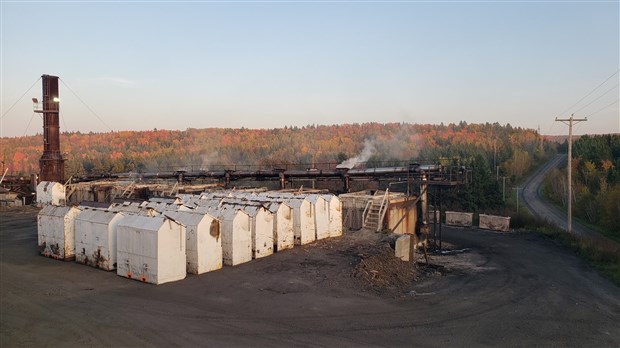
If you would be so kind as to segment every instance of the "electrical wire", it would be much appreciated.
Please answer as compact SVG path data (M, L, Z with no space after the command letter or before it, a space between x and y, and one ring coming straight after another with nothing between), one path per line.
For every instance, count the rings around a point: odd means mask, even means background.
M41 78L40 76L21 96L18 99L0 118L1 119L3 119L13 108L19 102L38 82Z
M620 72L620 69L617 70L600 84L587 94L579 100L557 116L561 116L571 109L577 105L582 101L593 93L604 84L614 76Z
M598 110L589 115L589 117L590 117L600 112L617 103L620 101L620 99L618 99L613 102Z
M546 125L548 126L544 128L542 128L546 130L545 133L547 135L551 135L551 132L556 124L555 120L551 120L550 124Z
M600 96L593 100L589 103L579 109L574 111L574 113L576 113L586 108L604 96L608 93L617 88L620 84L616 84L615 86L608 90L604 93L600 95Z
M23 136L26 136L27 130L28 132L29 127L31 124L33 117L34 119L35 113L33 113L24 132Z
M63 132L68 132L68 128L65 120L64 114L62 115L59 114L59 118L62 120L65 131Z
M105 123L101 117L87 104L66 84L63 80L59 78L59 79L68 90L91 112L94 116L98 118L101 123L106 126L109 130L113 132L113 129Z

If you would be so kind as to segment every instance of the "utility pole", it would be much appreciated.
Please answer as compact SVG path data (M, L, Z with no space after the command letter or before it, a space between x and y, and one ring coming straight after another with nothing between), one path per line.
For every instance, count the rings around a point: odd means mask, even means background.
M539 145L539 152L542 153L543 153L544 149L543 144L543 139L542 135L540 131L540 125L538 125L538 129Z
M512 189L515 190L516 190L516 195L517 209L517 213L519 213L519 190L523 189L519 187L515 188Z
M496 167L497 165L496 166L497 148L497 140L494 140L493 147L493 156L494 154L493 161L493 166Z
M505 188L506 180L506 176L502 176L503 181L502 190L502 194L503 200L505 203Z
M567 229L569 234L572 233L572 131L573 125L580 122L587 121L587 118L575 119L572 113L569 119L560 119L556 117L555 120L563 123L569 125L568 146L568 166L567 170L568 182L568 212Z

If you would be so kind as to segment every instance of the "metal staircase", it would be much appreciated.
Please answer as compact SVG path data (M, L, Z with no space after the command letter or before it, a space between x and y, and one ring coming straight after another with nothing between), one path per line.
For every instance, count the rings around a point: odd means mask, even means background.
M385 190L384 192L380 191L376 191L373 197L367 204L363 213L363 227L369 229L380 231L383 225L383 221L386 213L389 200L389 191Z

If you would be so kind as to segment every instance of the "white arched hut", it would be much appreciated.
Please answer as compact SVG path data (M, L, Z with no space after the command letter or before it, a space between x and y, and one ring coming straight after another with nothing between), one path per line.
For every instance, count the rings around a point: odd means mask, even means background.
M61 206L47 205L38 213L37 220L38 242L39 251L43 256L61 260L72 260L75 255L75 219L81 211L78 208L69 206Z
M327 201L320 195L316 194L310 194L306 196L306 199L312 203L315 223L315 235L317 240L325 239L330 237L329 224L329 205Z
M223 261L224 265L233 266L250 261L252 258L252 246L251 223L251 218L247 212L237 209L217 205L213 206L206 206L198 207L194 210L199 213L209 213L220 220L220 228L222 239L222 247Z
M60 183L56 182L45 181L41 181L36 188L36 193L37 203L41 205L48 205L48 204L60 206L64 206L66 203L66 197L65 186Z
M242 210L248 214L251 219L250 224L252 247L252 258L261 258L273 254L274 236L273 214L260 203L244 199L230 198L223 198L220 205L229 208Z
M328 212L329 228L329 233L330 237L337 237L342 236L343 232L342 208L342 204L340 200L337 196L330 194L326 194L321 196L328 202L329 206Z
M118 224L117 235L117 275L154 284L160 284L180 280L186 278L186 242L185 229L179 224L165 217L157 216L128 215Z
M204 194L200 197L219 200L221 204L234 203L242 205L255 205L262 206L272 214L273 226L271 230L273 243L273 247L272 252L293 248L294 244L293 217L293 212L291 207L285 203L279 198L268 198L266 195L258 196L257 193L240 191L218 191L208 194ZM257 246L255 237L254 235L253 243L255 251ZM265 229L266 233L270 233Z
M75 219L75 261L84 264L97 268L110 271L116 269L117 257L117 226L124 217L123 213L91 208L81 207L82 211Z
M280 251L293 248L294 246L294 237L293 214L293 208L284 202L271 201L263 203L269 207L270 212L273 214L273 226L274 251Z
M294 241L295 245L304 245L316 241L316 230L312 203L306 199L305 195L296 195L288 193L270 192L266 192L264 193L258 193L256 196L261 199L266 199L278 202L282 202L292 208L293 214L293 221Z
M170 211L164 213L165 216L183 225L185 229L186 237L186 255L187 273L200 274L216 270L221 269L223 264L222 257L222 241L219 220L215 217L208 213L201 213L181 211L174 212Z

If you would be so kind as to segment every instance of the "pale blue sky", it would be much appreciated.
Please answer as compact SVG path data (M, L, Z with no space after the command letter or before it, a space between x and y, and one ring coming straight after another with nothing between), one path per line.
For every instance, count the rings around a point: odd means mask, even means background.
M557 116L567 116L610 89L609 93L575 114L584 117L619 99L618 74L573 109L564 111L619 69L619 2L369 2L235 2L203 2L27 3L2 1L1 106L3 115L41 74L57 75L114 130L171 129L222 127L271 128L294 125L375 122L448 123L464 120L470 123L495 122L530 128L539 127L544 134L564 134L567 127L552 120ZM105 131L109 130L61 82L61 129L72 131ZM1 136L41 133L41 121L37 114L29 125L32 114L31 97L40 97L40 82L2 119ZM576 129L576 134L620 132L619 108L617 103L594 115Z

